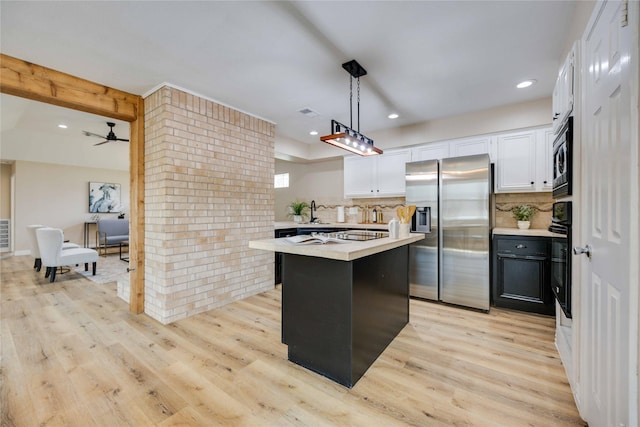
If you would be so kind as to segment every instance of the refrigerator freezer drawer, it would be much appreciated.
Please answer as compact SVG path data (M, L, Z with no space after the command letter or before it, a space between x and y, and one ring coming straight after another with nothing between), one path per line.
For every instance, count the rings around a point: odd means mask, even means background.
M444 245L442 252L442 290L441 299L445 302L489 311L490 305L489 254L489 228L470 227L465 229L443 229L443 240L450 243ZM454 244L463 242L464 245Z
M416 297L434 300L438 300L438 253L437 246L432 247L421 245L421 242L424 244L424 239L423 241L410 245L410 295Z

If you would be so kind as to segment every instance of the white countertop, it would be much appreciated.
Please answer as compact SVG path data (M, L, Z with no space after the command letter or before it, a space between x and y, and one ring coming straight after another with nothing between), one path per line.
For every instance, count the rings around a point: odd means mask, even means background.
M526 229L526 230L515 228L493 228L493 234L504 235L527 236L550 237L565 237L567 236L558 233L554 233L549 231L545 229Z
M249 246L250 248L301 255L345 261L351 261L360 258L403 246L423 239L425 235L421 233L411 233L408 238L392 239L388 237L366 241L361 241L341 243L315 244L297 245L289 242L284 238L250 241Z
M369 223L365 224L357 223L326 223L320 224L296 223L292 221L279 221L274 223L274 230L293 228L335 228L358 229L362 229L381 230L388 231L388 223Z

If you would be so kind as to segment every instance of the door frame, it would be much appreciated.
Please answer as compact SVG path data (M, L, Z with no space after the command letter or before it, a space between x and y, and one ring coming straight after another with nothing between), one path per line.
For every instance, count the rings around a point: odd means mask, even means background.
M129 249L130 253L129 272L130 290L129 311L138 315L144 311L144 192L144 101L142 97L25 61L0 53L0 92L11 95L129 122L130 128L130 241Z

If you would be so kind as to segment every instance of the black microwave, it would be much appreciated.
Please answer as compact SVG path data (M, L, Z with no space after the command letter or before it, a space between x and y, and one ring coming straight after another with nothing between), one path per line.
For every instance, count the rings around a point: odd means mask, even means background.
M571 178L572 180L572 161L573 117L569 117L553 143L553 198L571 195L572 191Z

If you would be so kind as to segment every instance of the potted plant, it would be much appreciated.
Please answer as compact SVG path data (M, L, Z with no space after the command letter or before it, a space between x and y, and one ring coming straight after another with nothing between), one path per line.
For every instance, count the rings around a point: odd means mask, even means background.
M530 222L531 218L535 215L535 208L532 207L525 204L516 207L512 210L514 218L517 220L519 229L530 229Z
M307 211L311 206L305 201L293 201L288 205L289 211L288 216L293 216L294 222L298 223L302 222L302 217L307 215Z

